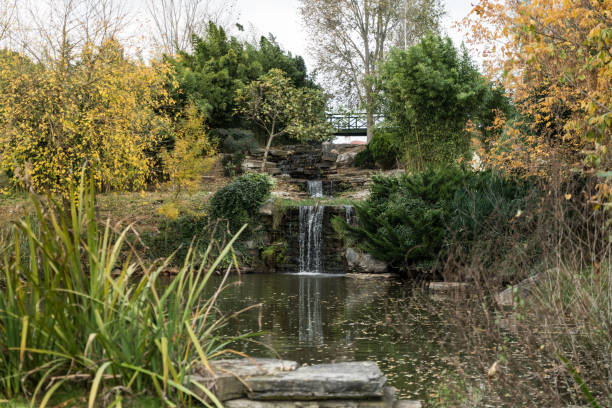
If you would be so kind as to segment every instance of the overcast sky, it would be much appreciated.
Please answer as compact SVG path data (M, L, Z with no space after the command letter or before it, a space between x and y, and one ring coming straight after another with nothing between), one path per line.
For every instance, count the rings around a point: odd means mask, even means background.
M312 63L307 53L308 39L301 22L298 8L299 0L237 0L238 11L240 23L246 26L251 24L262 34L266 35L270 33L274 34L280 44L287 50L304 57L310 72L313 68ZM467 15L471 9L471 4L475 0L446 0L447 15L444 21L444 25L447 33L458 46L462 40L462 35L452 28L453 24Z

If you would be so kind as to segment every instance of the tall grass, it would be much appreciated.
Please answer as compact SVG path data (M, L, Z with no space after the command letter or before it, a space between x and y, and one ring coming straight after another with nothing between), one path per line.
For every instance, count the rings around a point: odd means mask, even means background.
M532 228L525 230L514 219L509 220L520 228L505 229L494 223L485 223L481 240L490 240L468 247L469 253L450 259L449 266L460 269L462 276L473 276L478 285L474 288L475 305L467 312L458 310L456 316L451 317L459 327L465 327L466 348L478 358L470 360L470 369L476 368L485 376L481 393L484 399L508 406L533 406L564 407L571 404L594 407L612 406L612 242L609 238L609 215L594 206L591 200L597 190L597 179L575 177L554 179L541 187L544 194L534 207L524 207L522 216ZM502 274L519 279L539 272L528 294L515 291L513 308L502 308L493 301L494 295L503 289L493 277Z
M160 274L170 260L148 266L141 263L126 241L127 229L115 234L108 222L103 228L96 222L93 186L82 186L69 202L34 199L34 217L17 222L11 243L3 249L0 276L0 395L5 398L26 397L32 406L44 407L58 390L80 387L87 391L88 408L103 400L105 406L120 406L127 395L154 392L167 406L183 406L197 400L205 404L221 405L207 389L201 391L209 397L206 402L189 390L202 386L190 383L190 374L199 366L209 369L209 360L232 351L229 344L245 338L225 338L218 333L231 316L223 316L214 306L215 300L225 283L225 278L214 296L205 297L205 290L221 260L229 255L235 262L232 247L238 235L233 238L208 269L193 266L193 251L189 251L178 274L169 285L160 282ZM201 256L206 260L211 247Z

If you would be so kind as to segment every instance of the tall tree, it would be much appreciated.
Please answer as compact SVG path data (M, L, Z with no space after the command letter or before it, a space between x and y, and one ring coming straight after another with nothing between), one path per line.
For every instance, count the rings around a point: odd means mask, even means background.
M0 42L7 36L12 25L15 17L16 4L15 0L0 0Z
M65 72L67 68L83 51L85 47L100 46L112 39L119 39L132 20L126 3L118 0L24 0L17 2L17 27L12 33L11 40L22 51L37 62L48 66L53 64L55 69Z
M305 88L297 88L292 85L291 81L283 71L275 68L237 92L236 99L238 107L237 111L262 129L268 135L261 170L264 171L269 150L275 138L285 134L302 141L311 140L323 140L331 136L333 130L325 117L326 99L320 90Z
M420 170L431 166L452 163L460 157L469 158L470 146L470 135L464 130L469 119L479 126L486 127L490 123L484 123L479 114L485 110L484 102L493 91L475 67L465 48L460 52L454 46L450 38L431 35L426 35L420 43L405 50L394 49L381 69L381 82L384 92L384 103L387 122L399 131L405 144L407 165ZM489 109L504 107L490 103Z
M379 67L391 47L402 37L407 41L408 35L408 24L402 24L408 11L416 8L405 6L430 2L418 0L301 0L300 10L306 27L310 32L312 41L311 48L319 70L338 98L351 105L365 108L367 115L368 141L372 138L375 121L376 100L380 90L375 81ZM411 19L410 36L436 28L430 26L430 21L426 19L420 23L415 19ZM430 9L436 13L439 8Z
M147 0L147 9L153 21L155 30L157 35L155 40L159 48L167 55L175 55L180 51L187 51L191 49L193 35L204 36L210 22L223 26L229 23L228 16L234 16L236 1L232 0L223 1L207 0Z
M441 33L441 19L445 14L445 10L441 0L402 0L400 11L400 21L397 27L397 34L395 44L398 47L406 49L409 47L418 43L420 39L428 33Z

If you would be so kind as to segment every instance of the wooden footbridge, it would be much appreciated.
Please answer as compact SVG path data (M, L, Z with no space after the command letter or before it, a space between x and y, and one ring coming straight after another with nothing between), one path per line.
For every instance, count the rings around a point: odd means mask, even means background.
M335 136L367 136L367 117L366 113L349 113L347 114L328 114L327 119L332 125L336 131ZM384 115L375 115L374 120L375 124L381 123L384 119Z

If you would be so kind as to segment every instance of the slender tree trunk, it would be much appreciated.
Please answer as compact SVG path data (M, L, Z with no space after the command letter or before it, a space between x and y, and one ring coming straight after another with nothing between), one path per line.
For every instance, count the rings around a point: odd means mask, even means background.
M262 164L261 169L262 172L265 172L265 168L269 151L270 150L273 139L275 136L274 134L270 134L268 141L265 148Z
M366 106L367 128L367 144L372 140L375 123L374 112L374 91L368 87L366 90Z

